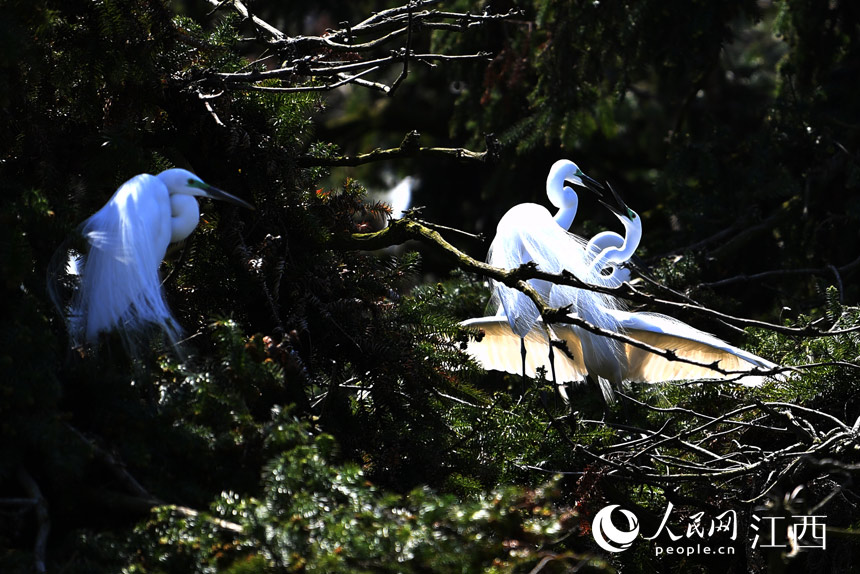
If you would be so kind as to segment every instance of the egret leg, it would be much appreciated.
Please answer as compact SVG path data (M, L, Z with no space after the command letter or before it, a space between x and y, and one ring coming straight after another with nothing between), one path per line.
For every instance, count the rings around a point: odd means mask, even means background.
M549 342L549 352L548 356L550 365L551 375L551 379L552 387L554 390L557 384L555 369L554 366L554 353L551 336L548 332L550 344ZM553 395L554 399L554 403L553 407L557 409L558 394L554 392Z
M553 347L553 340L557 338L551 326L546 325L545 327L549 349L548 356L551 374L551 382L554 390L553 394L554 398L553 403L554 408L557 408L558 404L558 395L561 392L554 392L558 391L559 383L557 379L554 362L555 353Z
M526 385L526 348L524 338L521 337L521 347L522 369L522 395L526 394L525 393Z

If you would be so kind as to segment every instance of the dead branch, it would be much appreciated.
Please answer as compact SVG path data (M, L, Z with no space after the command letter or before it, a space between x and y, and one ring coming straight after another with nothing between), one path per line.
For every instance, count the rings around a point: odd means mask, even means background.
M377 69L392 64L404 62L410 58L424 62L468 60L487 60L490 54L486 52L458 55L429 54L409 54L404 48L397 51L393 51L389 56L375 59L355 62L330 61L324 62L315 62L315 67L311 67L307 58L291 65L271 70L253 70L245 72L230 72L216 73L211 77L222 81L227 87L269 80L291 79L297 76L306 76L333 77L340 73L349 72L366 71L370 69ZM318 89L320 86L309 86L309 89Z
M232 8L253 25L257 36L253 39L278 55L282 65L272 69L254 69L246 71L208 73L200 83L199 91L243 90L289 92L311 92L328 91L350 84L393 94L409 74L411 63L415 62L434 67L435 63L466 60L488 60L490 53L456 54L414 53L414 35L424 31L443 30L458 33L496 21L508 20L521 15L521 11L511 10L502 14L458 12L449 12L427 9L440 0L413 0L404 5L375 13L358 24L341 23L342 28L328 31L324 36L288 36L275 26L252 14L246 5L238 0L207 0L215 9ZM363 75L373 72L384 78L387 71L396 64L402 64L399 75L390 83L383 79L369 80Z
M369 152L352 156L318 157L306 155L297 157L297 164L301 167L333 167L356 166L377 161L406 158L425 157L452 158L464 162L481 162L496 161L498 153L498 142L491 136L487 136L487 151L477 152L462 148L422 147L419 144L420 135L416 130L407 134L400 146L396 148L384 149L375 149Z

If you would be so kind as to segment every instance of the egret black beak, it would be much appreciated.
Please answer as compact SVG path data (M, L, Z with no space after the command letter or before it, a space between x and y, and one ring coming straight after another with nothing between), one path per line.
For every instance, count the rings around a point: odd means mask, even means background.
M252 210L256 210L254 206L224 191L204 183L202 183L195 186L205 192L204 196L217 200L226 201Z
M579 181L566 180L564 183L584 188L602 198L604 197L605 187L597 181L581 172L578 173Z
M632 212L620 196L607 181L606 185L618 205L614 205L606 201L602 197L599 201L612 212L622 217L632 218Z
M597 181L590 177L582 173L581 177L584 187L590 191L602 197L605 191L605 187Z

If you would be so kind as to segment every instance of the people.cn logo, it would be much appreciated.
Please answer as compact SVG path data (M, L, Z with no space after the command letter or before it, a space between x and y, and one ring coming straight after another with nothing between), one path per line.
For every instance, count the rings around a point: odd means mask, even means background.
M639 531L639 525L637 517L630 511L623 509L619 511L628 521L628 530L620 530L612 523L611 514L620 505L610 505L602 509L596 514L592 523L592 532L595 540L600 547L610 552L622 552L631 546Z

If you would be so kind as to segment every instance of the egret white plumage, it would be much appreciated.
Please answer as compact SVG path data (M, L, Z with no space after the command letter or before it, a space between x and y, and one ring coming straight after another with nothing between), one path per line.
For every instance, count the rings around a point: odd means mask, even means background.
M571 272L576 276L585 279L587 272L584 241L567 231L574 219L578 208L578 196L569 183L600 194L602 186L584 174L574 162L559 159L551 168L546 181L547 198L559 210L553 217L544 206L531 203L519 204L510 209L501 219L489 251L487 260L490 265L506 269L514 269L531 261L541 270L552 273ZM498 316L507 321L511 331L521 339L520 352L524 374L527 369L527 355L526 337L537 326L540 315L537 307L524 293L493 281L494 298L499 304ZM528 282L544 300L562 305L572 303L575 290L554 285L546 281L533 279ZM587 314L585 307L599 308L611 304L604 295L589 291L580 298L579 303ZM553 373L554 366L552 345L546 345L545 350L549 358L549 370ZM589 313L589 317L600 323L604 315ZM613 329L613 324L602 324L604 328ZM540 323L544 331L552 329ZM558 298L572 297L565 302Z
M384 193L379 199L383 201L389 205L391 209L391 218L398 219L403 217L403 213L407 211L412 205L412 194L417 185L418 180L412 176L406 176L399 182Z
M498 315L467 320L463 324L483 331L482 340L470 342L467 349L485 368L535 376L540 367L553 371L555 383L583 380L587 376L618 386L623 381L652 383L687 379L724 379L730 377L703 365L718 364L723 371L745 371L775 368L775 364L735 347L711 335L669 317L654 313L633 313L625 310L618 299L582 289L532 280L532 285L551 307L572 306L572 314L602 329L620 334L658 348L673 350L678 356L695 361L703 366L672 360L617 339L596 334L582 327L570 324L544 325L535 306L524 294L503 286L495 286L495 294L503 304ZM633 255L641 238L641 219L616 196L623 209L613 210L625 226L625 237L609 231L599 234L586 245L560 228L574 219L556 216L557 228L551 229L537 209L516 206L503 217L488 260L492 265L509 269L532 260L543 270L559 274L563 268L590 284L614 286L629 278L629 271L620 267ZM563 354L546 354L551 338L564 341L568 352ZM576 164L557 162L550 171L547 190L560 169L571 170ZM761 383L761 377L751 375L740 381L749 385ZM525 214L513 221L507 219L512 212ZM590 189L594 189L593 180L588 180ZM572 202L575 215L576 199Z
M576 214L578 206L578 196L568 183L594 190L599 189L599 184L584 174L574 163L567 160L560 160L552 166L546 181L546 194L551 203L559 210L553 217L546 208L538 204L530 203L519 204L507 211L498 224L497 232L488 251L487 262L492 266L511 270L530 262L535 263L541 270L552 273L560 273L565 269L579 275L584 274L583 242L575 236L567 232ZM494 297L500 305L500 314L506 316L512 330L522 338L534 327L539 317L538 308L524 293L497 282L492 282ZM547 301L553 284L536 279L528 281Z
M80 225L79 232L86 242L86 252L68 259L67 271L79 276L79 284L65 312L71 340L75 345L94 342L102 332L120 331L126 334L154 325L175 342L181 330L166 303L159 276L159 268L170 243L181 241L190 235L199 223L199 208L195 196L228 201L252 209L251 204L203 182L199 177L184 169L169 169L157 175L139 174L121 185L102 208Z
M624 236L612 231L604 231L597 234L589 240L586 246L587 265L590 269L591 280L597 278L605 285L615 287L630 279L630 270L621 266L629 261L638 247L642 236L642 224L639 215L628 207L611 186L606 184L620 207L620 211L609 203L603 202L620 220L625 230Z

